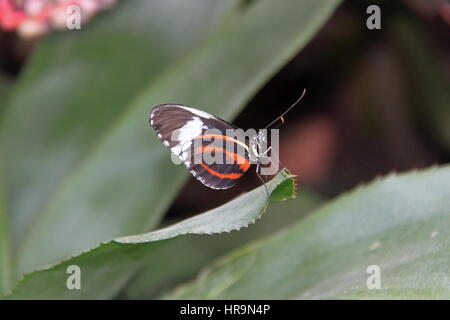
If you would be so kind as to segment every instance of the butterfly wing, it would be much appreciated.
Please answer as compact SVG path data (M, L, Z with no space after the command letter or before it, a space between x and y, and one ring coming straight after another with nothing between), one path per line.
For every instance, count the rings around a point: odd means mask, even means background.
M150 115L149 122L156 132L158 137L162 142L166 146L176 155L182 160L184 164L191 174L205 185L214 189L226 189L235 185L240 177L247 171L250 165L248 154L247 152L239 154L232 151L238 149L238 143L226 136L226 129L238 129L234 125L201 110L186 106L173 104L165 104L154 107ZM215 155L215 157L224 160L217 163L207 163L197 159L203 159L206 153ZM239 161L227 162L226 158L235 160L239 159ZM204 134L213 130L218 134ZM225 142L228 143L225 150ZM229 148L230 144L233 149Z

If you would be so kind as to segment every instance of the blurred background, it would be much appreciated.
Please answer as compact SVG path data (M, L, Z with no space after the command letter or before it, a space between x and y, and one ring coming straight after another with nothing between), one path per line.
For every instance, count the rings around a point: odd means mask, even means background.
M368 30L365 24L367 1L345 1L323 28L301 52L271 79L233 122L241 128L263 128L274 119L300 95L303 87L307 89L307 94L297 107L286 116L286 122L280 129L281 145L280 150L282 163L297 175L300 188L310 188L326 198L335 196L360 184L391 172L400 172L449 162L450 158L450 37L449 4L443 1L406 0L402 1L375 1L382 9L382 30ZM196 211L213 207L249 188L255 187L259 181L254 174L247 174L246 180L235 189L219 193L205 187L191 179L173 206L171 214L182 213L186 207Z
M403 171L448 162L450 155L450 8L449 2L438 0L371 1L382 7L382 26L380 30L368 30L366 24L368 3L364 1L353 0L344 2L312 41L263 87L233 122L241 128L262 128L277 116L280 110L291 104L306 87L307 93L304 99L286 118L287 122L281 129L281 160L291 171L299 176L300 185L311 187L327 197L332 197L359 184L392 171ZM12 32L0 31L0 78L4 82L14 82L32 54L41 34L52 30L42 31L37 26L36 35L27 29L22 36ZM213 207L253 186L258 182L253 175L248 175L245 181L230 191L220 192L213 191L190 179L171 209L170 214L202 210ZM115 1L97 1L94 12L113 6Z
M273 120L301 94L304 87L307 91L305 97L285 118L286 122L280 129L281 145L281 160L298 178L298 208L274 204L272 211L285 210L292 213L279 225L288 224L325 200L393 171L400 172L450 162L450 2L441 0L370 1L381 7L381 30L369 30L366 26L368 1L349 0L342 3L302 50L296 54L261 87L231 122L242 128L261 128ZM0 108L6 108L9 96L24 88L34 89L31 79L59 57L73 57L70 44L61 45L55 55L44 47L33 57L42 40L51 48L53 44L65 37L63 31L34 23L20 29L13 22L21 16L8 16L8 25L4 14L0 40ZM178 270L167 271L167 265L160 265L161 272L172 272L177 275L151 288L144 269L132 285L121 293L122 297L151 297L169 288L172 284L190 278L203 265L227 250L267 233L276 222L275 218L260 226L261 230L228 241L225 236L207 244L189 241L193 251L183 249L195 263L190 264L183 273ZM165 213L161 219L163 225L214 207L260 184L252 169L235 188L223 191L209 189L190 176L172 201L163 209ZM95 79L106 84L95 92L78 99L64 116L55 112L55 117L66 119L51 131L55 137L67 127L78 133L83 131L67 119L78 116L76 103L94 106L88 111L93 122L102 122L104 112L108 107L108 74ZM84 24L89 31L89 23L94 25L93 37L109 21L108 15L127 6L120 1L91 1L91 10ZM132 54L121 68L114 64L114 81L120 82L121 72L126 79L132 79L132 73L141 67L145 69L146 61L132 61ZM123 48L104 46L104 51L83 53L89 57L122 55ZM138 28L148 18L143 14L135 19L124 15L120 21ZM216 84L221 82L221 74L204 74L209 78L210 90L214 92ZM140 79L128 81L121 90L138 91ZM34 59L42 63L32 65L17 90L14 86ZM21 183L29 181L16 170L9 175ZM103 96L97 113L93 103L95 94ZM6 11L6 1L0 0L0 18ZM112 30L121 36L125 36L119 24ZM240 6L252 6L255 1L240 1ZM191 255L200 248L205 251L201 257ZM113 33L97 38L106 43ZM25 104L16 96L11 105ZM155 105L166 102L191 103L183 101L155 101ZM176 259L180 257L165 253L165 259ZM174 42L180 39L169 33L169 39ZM79 67L75 64L75 69L69 69L68 78ZM20 221L16 239L21 239ZM129 232L114 230L113 235ZM134 50L132 42L123 44ZM20 186L12 186L11 191L18 190ZM121 193L113 190L110 197ZM224 110L228 105L215 106ZM148 59L160 59L157 54ZM182 20L183 14L181 9L178 17ZM64 136L70 142L73 136ZM179 252L177 243L172 247ZM243 43L240 50L247 50ZM17 1L19 9L22 1Z

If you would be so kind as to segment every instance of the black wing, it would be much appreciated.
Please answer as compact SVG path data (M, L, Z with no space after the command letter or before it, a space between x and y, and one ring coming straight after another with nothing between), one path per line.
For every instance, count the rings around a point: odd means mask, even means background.
M236 184L239 178L247 171L250 164L248 160L248 153L244 152L240 162L232 163L227 163L226 158L239 157L219 146L225 141L233 143L233 139L226 138L226 129L237 129L237 127L204 111L194 108L186 106L173 104L164 104L154 107L150 115L149 123L155 130L158 137L164 145L170 148L172 152L180 158L193 176L207 186L216 189L226 189L231 187ZM205 151L224 160L219 163L208 163L198 161ZM214 135L209 134L205 135L206 131L211 132L211 129L218 133ZM200 145L192 142L201 140ZM237 143L234 143L236 149L238 149ZM209 139L204 139L207 135Z

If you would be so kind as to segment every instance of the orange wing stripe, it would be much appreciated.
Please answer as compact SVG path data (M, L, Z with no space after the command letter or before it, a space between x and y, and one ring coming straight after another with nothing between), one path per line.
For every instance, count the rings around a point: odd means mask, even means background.
M229 152L225 150L225 155L232 159L238 163L242 162L240 165L240 169L244 172L248 170L250 166L250 162L245 158L241 156L238 154ZM231 141L239 144L239 141L235 139L225 135L215 134L204 134L206 135L201 135L195 138L196 139L213 138L219 138L219 139ZM201 151L213 150L215 148L219 149L223 152L224 151L222 148L214 147L208 147L210 146L201 148Z
M244 174L242 173L235 173L223 174L216 171L212 169L207 165L203 163L201 163L201 166L209 172L215 176L216 176L222 179L238 179Z
M244 163L240 164L240 168L243 172L247 171L250 166L250 162L244 157L236 153L234 153L227 151L222 148L218 147L206 146L199 146L200 152L219 150L225 153L225 155L237 163L242 162Z
M234 160L235 161L237 161L237 159L244 161L244 163L240 165L240 169L244 172L240 173L232 173L224 174L216 171L209 167L207 164L203 163L199 164L210 173L222 179L238 179L247 171L250 166L250 162L245 158L235 153L229 152L223 149L223 148L207 146L201 146L198 148L200 152L219 150L222 152L224 152L226 156Z
M244 164L240 164L240 169L244 172L245 172L249 169L250 165L250 163L247 159Z

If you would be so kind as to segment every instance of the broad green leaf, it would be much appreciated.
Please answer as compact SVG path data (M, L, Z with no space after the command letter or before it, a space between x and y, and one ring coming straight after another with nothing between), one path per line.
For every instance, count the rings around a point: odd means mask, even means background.
M239 197L239 201L231 201L217 208L182 221L173 225L154 231L143 234L133 235L117 238L114 241L121 243L135 244L163 240L186 234L209 234L229 232L245 227L259 219L267 207L269 199L266 192L264 198L260 189L266 191L265 187L260 185L257 192L251 192L243 194ZM288 171L282 170L267 186L269 194L279 185L283 188L285 198L292 198L294 194L294 189L287 189L283 183L286 181L293 181L292 177Z
M296 200L272 202L263 218L256 223L248 226L243 232L218 234L205 240L204 238L193 235L184 237L179 237L165 243L153 252L148 258L144 266L132 280L121 296L133 299L151 299L172 288L177 284L188 280L195 276L203 266L229 251L251 241L273 233L297 221L319 205L322 201L320 196L302 187ZM283 190L286 184L292 180L286 180L272 193L271 200L275 194L287 196L291 191Z
M161 240L187 234L203 234L203 241L209 241L209 235L216 232L228 232L246 227L260 217L265 210L268 202L265 186L261 186L217 208L180 222L172 226L144 234L116 239L75 257L71 258L51 267L26 275L8 298L15 299L46 299L109 298L116 294L134 272L147 261L160 246L165 244L168 240ZM81 290L68 290L66 286L68 275L66 271L69 265L75 265L80 268L82 277ZM266 184L270 194L280 183L293 177L284 169L273 179ZM293 191L288 189L284 197L289 197ZM158 273L153 275L158 278Z
M56 125L61 131L67 126L75 125L77 129L62 138L55 130L51 140L60 141L58 154L54 154L50 148L38 153L45 156L45 160L33 153L25 155L25 150L18 146L15 159L18 164L9 163L10 177L27 186L21 195L14 193L16 205L31 205L30 198L46 199L44 203L31 206L40 213L35 215L18 252L18 273L29 272L37 267L50 264L96 246L99 242L123 235L148 231L156 225L186 176L184 168L176 167L171 163L168 151L164 149L147 125L148 112L153 105L165 102L178 102L199 107L228 119L238 111L266 81L294 55L317 31L337 5L339 1L285 0L281 3L268 0L261 0L253 3L242 12L238 12L194 50L156 76L131 103L127 104L102 134L75 163L72 156L71 138L78 139L76 133L83 130L83 124L72 124L71 113L64 112L64 117L69 117L68 121ZM44 173L49 171L65 178L58 184ZM32 150L40 149L33 145L35 137L31 138L25 135L30 130L25 130L20 133L24 139L29 139ZM31 181L25 180L27 174L41 178ZM44 196L39 192L40 188L53 191ZM95 117L87 121L94 126L99 119ZM49 117L41 116L48 122L55 117L51 112ZM38 120L39 126L47 125ZM20 210L17 206L13 215Z
M450 265L450 165L406 174L389 176L343 195L327 204L299 223L268 239L250 244L232 252L201 272L195 280L179 288L166 297L173 299L316 299L342 298L361 299L384 298L407 299L450 299L449 275ZM381 289L368 289L367 282L373 283L367 272L369 266L379 266Z
M33 233L35 223L41 226L53 203L58 202L63 189L74 180L102 142L134 106L134 101L156 81L166 69L205 39L229 14L237 0L214 1L206 0L181 1L169 0L135 0L131 1L120 1L115 8L104 13L79 31L70 31L54 34L39 43L13 93L4 118L2 134L4 157L8 206L13 239L16 248L29 232ZM155 200L166 192L171 195L176 187L156 189L148 185L134 196L121 197L119 206L110 199L118 199L114 193L126 186L133 184L133 175L128 176L126 164L144 171L148 169L158 171L161 167L157 160L163 151L145 163L151 155L151 146L147 141L152 135L146 126L147 110L144 111L133 125L142 133L130 139L144 143L134 153L134 158L127 157L132 163L114 163L114 172L122 172L124 176L114 175L112 185L104 185L106 179L102 179L95 186L102 194L96 196L75 191L74 203L63 200L61 215L72 215L73 220L57 219L42 231L49 234L44 247L39 249L44 259L35 265L52 260L44 253L53 251L52 245L57 242L65 243L65 252L58 251L58 256L63 256L97 244L101 240L136 229L136 225L148 216L143 193L155 195ZM128 152L127 145L119 145L117 151L124 155ZM83 186L90 185L94 187L93 179L82 179ZM104 173L107 166L103 165L96 172L95 178ZM148 110L156 101L151 100L146 102ZM138 151L146 155L140 163ZM76 234L65 232L75 227ZM56 232L62 237L55 241Z

